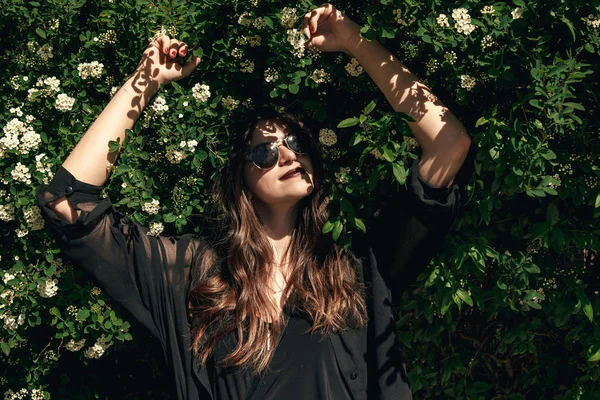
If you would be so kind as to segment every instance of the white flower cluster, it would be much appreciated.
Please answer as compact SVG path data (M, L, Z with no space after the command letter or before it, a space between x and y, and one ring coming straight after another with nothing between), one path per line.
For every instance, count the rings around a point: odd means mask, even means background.
M24 116L23 115L23 113L20 107L16 107L16 108L11 107L9 110L10 113L13 114L14 114L18 117Z
M157 96L154 101L150 108L151 108L155 115L161 116L162 115L167 111L169 110L169 106L166 103L166 102L165 98L161 96Z
M147 202L142 205L142 210L147 213L153 215L158 213L159 211L159 200L155 199L154 198L151 202Z
M65 346L66 349L72 352L75 352L81 350L85 344L85 339L82 339L78 341L73 340L72 338Z
M264 77L266 82L273 82L279 79L278 71L274 68L269 67L269 68L266 69L264 73Z
M54 174L51 170L53 164L48 162L44 162L49 158L43 152L35 156L36 162L36 170L44 175L43 180L44 184L48 184L51 179L53 178Z
M4 136L0 138L0 157L3 157L6 150L14 150L19 154L27 154L38 147L41 142L41 136L35 132L30 124L34 119L31 115L27 115L25 123L17 118L13 118L4 126L3 130Z
M44 400L44 395L42 390L38 389L32 389L31 394L31 400Z
M103 45L116 43L117 37L116 32L113 30L107 30L107 32L99 34L99 36L93 38L93 41L99 43Z
M489 35L485 35L481 42L481 46L484 50L489 48L493 46L495 43L494 39Z
M426 64L427 70L427 74L430 74L435 72L439 67L439 61L435 59L431 58Z
M493 14L495 10L494 6L492 5L485 5L481 11L481 13L485 15L486 14Z
M252 98L248 98L242 102L242 105L247 108L252 108L254 105Z
M260 46L261 42L261 37L258 35L251 36L247 36L241 35L243 36L239 36L236 40L237 45L244 45L248 44L252 47L255 47Z
M40 58L41 60L45 62L49 61L49 59L53 58L53 48L50 44L46 44L42 46L36 51L36 53Z
M395 21L400 25L404 26L408 26L415 22L417 18L413 17L409 18L411 19L406 20L402 18L402 10L400 9L394 9L393 13L395 17Z
M468 91L472 90L475 85L476 82L474 78L468 75L464 74L462 75L461 76L461 87L466 89Z
M210 89L208 85L204 84L199 84L198 82L192 89L192 94L195 99L199 102L204 102L208 100L211 94L209 90Z
M51 20L50 29L54 31L58 31L59 26L60 22L59 20L54 18L54 19Z
M11 85L15 90L20 88L22 82L28 82L29 79L28 76L22 76L16 75L12 77L9 79Z
M352 76L356 77L360 75L364 72L363 67L361 66L356 58L352 58L348 64L344 67L347 73Z
M36 87L42 87L51 93L56 91L56 93L60 91L60 80L53 76L53 77L39 77L36 83Z
M16 210L14 206L11 204L3 204L5 205L0 205L0 220L7 222L14 220Z
M28 395L28 390L25 388L23 388L18 391L14 392L10 389L5 392L4 396L4 400L19 400L26 399Z
M330 82L331 79L329 74L323 69L315 69L311 75L311 79L317 84Z
M186 156L186 154L182 151L174 149L168 149L166 153L166 157L168 161L172 164L179 164Z
M468 35L476 29L475 25L471 24L471 18L466 8L458 8L453 10L452 17L455 22L454 26L457 31L465 35Z
M114 96L119 89L119 87L118 86L115 86L111 87L109 94L112 98Z
M7 314L3 314L0 318L4 319L4 327L6 330L15 331L21 324L22 326L25 321L25 315L20 313L18 317L17 317Z
M55 296L58 291L58 289L57 285L58 281L54 279L46 279L45 283L42 284L38 284L37 289L38 292L41 297L45 298L49 298Z
M59 111L64 112L71 111L75 101L75 98L71 97L64 93L60 93L57 97L55 103L55 108Z
M334 173L337 182L341 184L344 184L349 182L350 167L344 167L339 169L341 170Z
M436 19L437 24L442 27L450 27L449 21L447 16L446 15L442 13Z
M600 18L596 18L591 14L586 17L582 18L582 21L588 26L594 29L596 29L600 28Z
M444 56L445 61L452 65L454 65L457 61L457 56L455 52L453 51L447 51L449 52L445 52L443 58Z
M157 237L158 236L163 232L164 228L163 224L160 222L155 222L150 225L150 228L147 233L148 236L153 236Z
M26 229L19 229L21 228L17 229L16 228L15 232L18 238L21 238L27 235L30 232Z
M39 207L35 206L24 210L24 217L28 226L31 231L35 231L43 229L45 223L41 214Z
M288 37L288 41L292 46L292 54L299 58L303 57L305 49L306 37L303 32L297 29L288 29L287 33Z
M97 61L93 61L89 63L82 63L78 65L77 69L80 77L84 80L91 78L89 77L95 78L99 78L102 74L104 65Z
M190 140L188 141L182 141L180 142L180 146L181 148L188 147L188 150L191 152L195 152L198 142L195 140Z
M92 358L97 359L101 357L104 353L106 349L111 346L106 344L104 338L99 338L95 344L87 349L85 353L88 358Z
M294 27L298 18L296 14L296 8L284 7L281 12L281 24L282 24L284 28L291 29Z
M11 176L14 180L22 182L31 185L31 176L30 171L28 167L18 162L15 166L13 170L11 172Z
M520 7L518 7L511 11L512 18L513 20L518 19L522 17L523 11Z
M238 108L240 102L232 97L230 96L226 96L228 97L222 98L222 104L226 109L231 110Z
M239 48L233 48L231 52L231 56L237 59L240 59L243 55L244 53L242 52L244 51Z
M13 274L7 271L4 272L3 281L6 286L10 280L15 279L16 276Z
M326 146L332 146L336 144L337 142L337 137L336 133L332 130L327 128L324 128L319 131L319 142Z
M266 22L263 17L254 17L252 13L245 10L238 18L238 24L245 27L254 27L258 29L262 29L266 26Z
M244 60L246 61L241 62L241 66L240 71L243 72L248 73L252 73L254 70L255 64L253 61L249 60Z

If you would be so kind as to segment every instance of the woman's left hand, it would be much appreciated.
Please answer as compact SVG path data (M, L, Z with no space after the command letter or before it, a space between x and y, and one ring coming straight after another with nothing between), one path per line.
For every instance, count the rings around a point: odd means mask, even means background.
M308 37L307 47L313 47L325 52L330 52L341 51L349 53L349 48L354 41L360 39L360 27L332 5L328 3L326 3L306 14L302 23L302 29Z

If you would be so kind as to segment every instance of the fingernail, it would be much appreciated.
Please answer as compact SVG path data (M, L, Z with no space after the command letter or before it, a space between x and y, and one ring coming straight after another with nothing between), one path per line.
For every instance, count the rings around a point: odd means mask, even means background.
M174 57L175 57L177 53L176 50L172 50L171 52L171 56Z
M184 49L182 50L181 51L182 56L185 56L187 51Z
M166 47L164 50L165 55L166 54L168 54L168 50Z

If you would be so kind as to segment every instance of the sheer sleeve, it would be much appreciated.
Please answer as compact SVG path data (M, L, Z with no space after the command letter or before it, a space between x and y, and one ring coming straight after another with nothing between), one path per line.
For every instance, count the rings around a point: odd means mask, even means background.
M174 326L180 325L184 316L185 295L189 288L189 277L191 262L200 244L200 239L189 234L177 237L159 236L147 236L147 229L132 221L117 210L108 198L98 198L102 188L79 181L61 165L50 184L39 186L36 193L37 201L47 225L54 235L64 256L76 266L85 269L111 297L122 305L164 345ZM58 217L48 203L65 196L73 208L82 211L78 220L71 224Z
M464 200L466 187L473 173L475 156L477 151L476 145L472 142L467 156L450 187L446 188L437 188L430 185L421 177L418 171L419 159L414 160L407 183L407 188L399 191L384 205L382 211L370 226L367 240L377 261L379 272L396 300L399 296L400 292L414 280L441 248L444 239L452 227Z

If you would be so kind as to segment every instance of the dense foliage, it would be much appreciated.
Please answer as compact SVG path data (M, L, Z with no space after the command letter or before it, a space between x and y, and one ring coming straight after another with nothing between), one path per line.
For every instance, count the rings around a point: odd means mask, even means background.
M410 163L420 152L400 113L394 113L370 78L346 54L323 54L304 50L298 30L301 16L316 5L308 1L200 1L96 0L3 1L0 10L1 47L0 174L1 265L0 278L0 385L6 399L165 398L164 390L145 379L161 366L131 362L130 357L154 357L147 334L128 322L127 315L84 275L62 259L35 206L34 189L50 178L135 66L149 38L165 32L190 44L203 61L191 78L162 89L126 140L105 192L126 215L150 228L152 234L200 231L199 219L214 203L211 184L225 160L227 136L239 114L259 103L272 102L299 115L321 136L332 184L332 218L325 228L339 241L348 245L353 230L362 230L384 195L405 182ZM465 207L442 251L404 296L398 326L415 398L592 399L600 395L599 268L598 264L600 201L600 137L598 107L600 52L600 9L598 1L445 1L355 0L334 4L362 26L363 37L381 42L434 90L466 126L480 149Z

